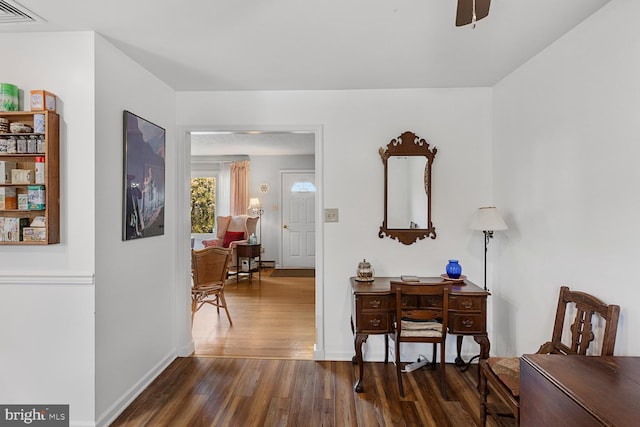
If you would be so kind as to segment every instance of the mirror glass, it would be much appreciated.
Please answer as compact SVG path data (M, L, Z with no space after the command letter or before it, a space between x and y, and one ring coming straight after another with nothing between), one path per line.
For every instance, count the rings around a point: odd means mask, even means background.
M387 213L388 227L402 229L427 228L427 195L423 179L427 163L425 157L419 156L390 156L388 160L388 208Z
M400 137L393 139L386 147L381 147L379 151L384 167L384 218L379 234L380 239L386 236L408 245L427 237L436 238L436 232L431 220L431 174L432 164L437 151L435 147L431 148L425 139L420 138L411 132L405 132Z

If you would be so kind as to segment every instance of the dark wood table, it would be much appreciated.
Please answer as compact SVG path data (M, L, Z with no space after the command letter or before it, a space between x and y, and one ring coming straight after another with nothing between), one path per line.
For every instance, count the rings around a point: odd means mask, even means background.
M242 243L235 246L236 254L236 282L238 283L240 274L242 273L240 263L242 258L247 258L249 263L247 272L249 276L249 280L251 281L253 276L253 272L257 271L258 275L259 283L261 283L261 244L259 243L256 244ZM258 262L255 268L251 268L251 260L258 257Z
M356 392L364 391L363 383L364 367L362 353L362 345L371 334L386 334L392 331L393 325L393 314L395 310L395 295L390 292L390 281L400 281L400 277L378 277L372 282L358 282L353 276L350 280L353 295L352 302L351 328L354 335L355 355L352 362L359 364L359 377L354 387ZM489 292L465 279L459 286L451 286L449 301L448 334L457 335L457 352L456 365L464 367L469 365L461 359L462 340L464 336L473 336L474 340L480 345L480 358L485 359L489 357L490 344L486 329L486 302ZM444 280L440 277L421 277L417 283L438 283Z
M612 426L640 426L640 357L539 355L524 355L521 359L520 408L520 426L561 426L565 427Z

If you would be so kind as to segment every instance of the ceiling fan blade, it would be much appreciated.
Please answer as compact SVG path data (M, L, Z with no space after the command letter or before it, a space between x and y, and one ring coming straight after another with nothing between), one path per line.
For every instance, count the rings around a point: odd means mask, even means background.
M471 23L473 19L473 0L458 0L456 19L456 26L463 26ZM491 0L475 0L476 4L476 22L488 16Z

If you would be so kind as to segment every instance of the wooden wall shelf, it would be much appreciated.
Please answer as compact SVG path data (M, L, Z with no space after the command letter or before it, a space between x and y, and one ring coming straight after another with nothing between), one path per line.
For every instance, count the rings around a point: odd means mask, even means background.
M35 176L35 163L36 157L44 157L44 183L23 184L5 183L0 184L0 188L15 188L17 194L26 194L30 185L44 185L45 197L45 209L0 209L0 218L27 218L29 225L36 216L43 216L45 220L46 239L41 241L5 241L4 235L0 236L0 245L40 245L55 244L60 242L60 213L59 200L60 196L59 171L59 114L49 111L17 111L13 112L0 112L0 118L6 118L11 123L19 122L34 126L34 115L42 113L45 117L45 133L0 133L2 139L36 136L44 139L44 152L12 153L0 152L0 161L16 162L18 169L32 169Z

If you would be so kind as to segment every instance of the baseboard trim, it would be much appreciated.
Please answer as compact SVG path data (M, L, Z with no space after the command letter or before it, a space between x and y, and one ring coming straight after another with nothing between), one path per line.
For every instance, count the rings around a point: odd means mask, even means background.
M171 353L154 366L154 367L135 384L119 399L97 418L96 427L105 427L110 425L151 383L154 379L170 365L176 357L175 353Z
M192 355L195 351L195 344L193 340L190 340L188 343L178 348L177 355L179 357L188 357Z

